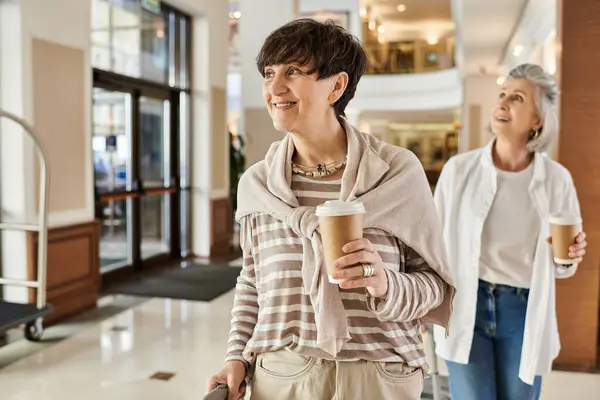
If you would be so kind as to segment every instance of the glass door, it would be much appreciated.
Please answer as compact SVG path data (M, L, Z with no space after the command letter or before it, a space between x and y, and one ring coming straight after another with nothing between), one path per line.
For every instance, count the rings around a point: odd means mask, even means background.
M172 105L167 96L159 97L154 97L142 95L139 99L139 159L141 195L140 200L140 254L143 261L169 256L172 252L172 228L173 214L172 210L173 198L176 191L173 171L172 148L171 110Z
M102 285L109 285L128 278L137 271L156 266L165 266L174 259L189 256L189 130L191 43L191 18L162 2L160 11L147 9L138 1L93 0L92 14L91 51L94 87L93 96L93 122L94 168L96 179L96 216L102 227L100 250Z
M93 88L93 156L96 196L96 216L100 223L100 257L101 273L133 265L133 200L138 194L133 182L133 152L132 114L133 98L132 93Z
M173 144L176 138L172 133L178 127L171 117L174 104L169 98L170 92L150 89L134 89L130 92L112 88L108 85L93 88L93 144L96 202L96 215L101 224L100 254L101 274L114 273L118 276L155 265L164 264L177 253L178 212L177 167L173 150L179 147Z

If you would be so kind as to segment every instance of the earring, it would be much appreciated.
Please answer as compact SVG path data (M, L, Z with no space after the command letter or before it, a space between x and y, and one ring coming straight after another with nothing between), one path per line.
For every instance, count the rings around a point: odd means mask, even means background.
M541 133L542 129L541 127L537 129L532 129L530 133L530 140L533 140L539 137Z

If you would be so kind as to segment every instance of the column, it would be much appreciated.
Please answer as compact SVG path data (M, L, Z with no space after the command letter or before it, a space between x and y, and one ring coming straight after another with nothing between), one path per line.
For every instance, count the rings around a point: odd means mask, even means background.
M263 159L271 143L282 138L283 134L274 129L272 122L264 103L262 96L262 78L256 67L256 58L267 36L273 31L293 19L297 16L296 0L257 0L252 2L246 1L240 1L241 16L239 33L242 85L242 99L240 125L241 134L247 137L246 148L247 166L251 165Z
M3 220L23 221L30 219L31 207L30 197L25 182L31 181L31 147L19 126L3 117L0 121L0 201ZM0 108L15 115L28 118L25 108L23 51L22 40L21 8L18 1L6 1L0 3ZM2 244L1 276L16 279L27 279L27 249L25 233L5 231L1 235ZM18 302L27 302L27 289L4 286L2 290L4 300Z
M228 2L219 0L200 2L187 0L176 2L183 10L193 15L192 62L193 85L191 94L192 142L191 158L192 162L191 191L192 223L192 253L197 256L205 257L231 252L231 238L233 234L233 224L229 194L229 139L226 126L227 114L227 75L229 27L228 20Z
M597 154L600 148L600 136L597 131L600 123L600 82L598 78L598 64L600 60L600 43L597 39L600 35L600 2L593 0L583 0L579 2L562 1L562 14L559 7L559 38L562 42L562 51L558 65L560 69L560 135L557 152L559 162L569 169L577 189L589 243L588 253L576 276L567 280L557 280L557 298L556 303L562 347L557 363L579 369L593 368L597 361L597 352L600 279L600 263L598 250L600 243L600 159Z
M469 75L464 78L464 89L462 120L462 129L460 130L459 145L459 151L463 152L477 148L485 145L492 137L488 129L499 86L497 82L498 77L494 75L479 75Z

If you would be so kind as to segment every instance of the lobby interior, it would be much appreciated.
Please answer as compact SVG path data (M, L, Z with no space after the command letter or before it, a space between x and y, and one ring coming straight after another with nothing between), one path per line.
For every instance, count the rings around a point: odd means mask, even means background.
M236 277L240 268L239 227L234 219L237 182L244 169L262 159L270 145L283 135L275 130L261 95L262 78L256 69L255 57L268 33L295 18L333 19L363 42L370 65L346 111L349 123L381 140L413 151L422 163L433 191L445 162L453 156L485 145L490 139L488 127L498 86L511 68L525 62L536 63L555 76L560 86L559 137L547 153L571 171L579 198L590 248L575 277L556 282L556 305L562 347L551 374L544 378L541 399L594 399L600 396L600 238L600 137L594 130L600 122L600 83L595 62L600 53L600 1L569 2L564 0L228 0L0 0L0 109L33 125L43 147L50 176L47 187L39 174L41 163L34 143L18 123L0 117L0 228L25 222L31 226L47 216L47 241L34 227L23 231L0 229L0 322L5 302L36 305L40 295L33 285L2 285L2 278L38 283L40 262L44 262L44 302L52 306L42 319L33 318L0 331L0 397L5 400L52 399L199 399L206 392L206 381L222 364L227 346ZM442 378L448 375L443 363L428 350L429 362L438 364ZM48 194L46 214L38 203L45 187ZM429 379L422 399L432 399Z

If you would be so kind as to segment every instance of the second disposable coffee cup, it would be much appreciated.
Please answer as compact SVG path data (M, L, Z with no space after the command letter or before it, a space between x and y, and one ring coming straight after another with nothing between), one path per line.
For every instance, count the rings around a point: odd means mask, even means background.
M323 245L324 258L330 282L338 284L342 282L331 277L335 271L334 262L345 255L342 249L349 242L363 238L363 229L365 209L363 203L359 201L349 202L345 202L338 200L324 202L326 203L317 207L316 214L318 216L321 236Z
M573 264L573 260L569 256L569 247L575 243L578 235L582 230L582 220L580 216L568 213L559 213L551 216L550 221L553 253L555 263L563 265Z

